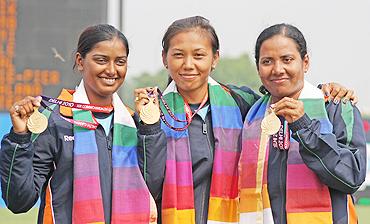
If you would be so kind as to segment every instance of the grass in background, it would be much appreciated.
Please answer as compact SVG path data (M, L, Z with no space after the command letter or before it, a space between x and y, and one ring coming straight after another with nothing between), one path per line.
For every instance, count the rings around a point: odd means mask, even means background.
M370 206L358 205L357 204L356 209L359 220L359 224L370 224Z
M29 212L21 214L14 214L9 210L6 208L0 208L0 224L33 224L37 223L37 220L38 208L32 208Z

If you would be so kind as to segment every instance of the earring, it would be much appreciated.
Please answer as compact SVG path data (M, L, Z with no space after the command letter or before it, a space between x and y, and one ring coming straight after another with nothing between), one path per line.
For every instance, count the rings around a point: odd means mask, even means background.
M215 70L215 66L213 64L211 68L212 71Z
M166 64L165 63L165 68L168 69L168 65Z

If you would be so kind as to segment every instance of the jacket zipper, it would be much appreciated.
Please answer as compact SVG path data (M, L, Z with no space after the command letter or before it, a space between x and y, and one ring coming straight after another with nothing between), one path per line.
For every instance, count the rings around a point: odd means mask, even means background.
M206 136L208 144L208 148L210 152L211 158L213 161L213 150L211 146L210 140L208 134L207 125L205 121L203 119L202 129L202 133ZM204 222L204 218L207 218L203 216L205 207L205 194L207 189L210 188L207 184L206 189L203 189L202 194L202 203L200 217L200 224L203 224ZM212 177L211 180L212 182Z
M208 144L208 147L211 155L212 161L213 159L213 149L212 149L210 140L208 134L207 125L205 121L203 121L202 128L202 132L205 136L206 135L207 140Z

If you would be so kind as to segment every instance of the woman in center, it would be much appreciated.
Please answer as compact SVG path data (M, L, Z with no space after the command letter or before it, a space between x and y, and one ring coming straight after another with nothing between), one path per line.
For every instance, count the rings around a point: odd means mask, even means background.
M139 124L139 143L143 148L141 157L144 171L143 175L156 202L158 207L162 206L162 223L195 223L202 224L210 221L237 222L237 205L238 185L237 167L240 151L240 136L243 125L242 116L237 103L227 88L222 86L210 77L210 73L215 67L219 59L219 42L214 29L205 18L197 16L175 21L167 30L162 40L163 50L162 55L164 64L173 80L163 93L163 97L169 108L175 115L175 117L186 122L177 122L168 113L165 107L161 104L165 119L168 125L157 123L153 125L147 125ZM136 111L140 111L143 104L147 103L147 93L151 89L136 89L136 95L140 100L136 101ZM250 103L243 104L246 112L258 97L250 90Z

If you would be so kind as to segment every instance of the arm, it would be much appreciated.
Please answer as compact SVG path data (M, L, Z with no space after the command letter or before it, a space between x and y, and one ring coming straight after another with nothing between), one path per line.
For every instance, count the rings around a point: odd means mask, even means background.
M350 104L335 104L332 102L326 105L329 119L333 125L333 133L325 134L320 134L320 122L316 120L312 120L306 115L290 124L294 139L301 143L300 152L304 161L319 177L322 182L334 189L347 193L353 193L358 189L365 179L366 173L366 142L360 114L358 110Z
M21 134L17 134L12 129L10 133L4 137L1 144L0 159L0 170L1 178L2 196L8 208L14 213L20 213L28 211L36 202L39 197L45 183L49 177L53 168L52 163L53 157L51 151L51 145L56 144L48 129L33 143L31 141L31 133Z
M325 99L330 102L331 101L332 101L336 104L337 104L342 101L344 103L348 102L349 100L354 105L358 102L358 98L353 90L347 88L337 83L333 83L319 84L318 86L322 91L326 97Z
M0 158L0 170L1 178L2 196L6 203L8 208L15 213L27 212L36 202L43 188L43 186L50 175L52 168L53 155L52 150L56 145L55 139L50 132L50 126L33 142L31 142L31 134L28 130L27 125L27 121L34 111L34 107L40 107L41 97L34 98L29 96L15 103L9 110L13 126L10 133L4 137L1 143Z
M145 181L152 195L156 201L161 201L163 185L164 178L165 172L165 167L167 155L167 140L165 134L160 127L160 121L152 125L147 125L137 122L138 126L138 155L139 165ZM137 113L135 116L137 121Z
M244 122L244 119L249 110L252 106L260 97L260 96L256 94L253 90L246 86L236 87L238 86L231 85L227 85L227 87L230 91L230 93L236 102L241 112L243 120Z

